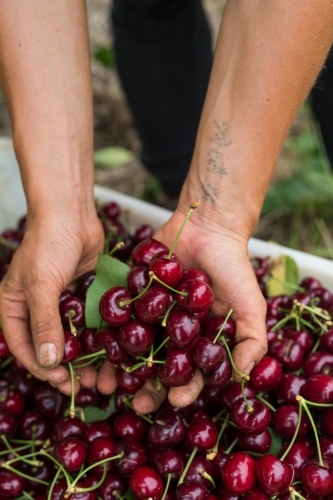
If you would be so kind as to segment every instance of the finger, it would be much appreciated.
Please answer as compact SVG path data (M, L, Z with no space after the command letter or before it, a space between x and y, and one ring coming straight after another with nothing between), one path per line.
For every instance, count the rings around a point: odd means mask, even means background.
M34 281L26 284L26 288L30 292L26 294L28 306L30 313L30 318L31 332L38 362L43 368L52 368L61 362L64 350L64 335L59 312L59 298L60 292L53 287L53 290L47 282L36 278Z
M52 382L56 384L63 383L70 379L67 371L63 366L59 366L52 369L48 369L41 367L37 361L35 351L30 333L28 329L26 320L19 317L12 316L3 312L2 315L2 325L7 344L12 353L25 367L29 372L37 378L46 381Z
M72 386L71 379L63 383L57 384L52 383L51 385L56 388L61 392L68 396L72 395ZM79 391L81 386L79 380L75 378L74 379L74 392L76 395Z
M99 391L103 394L108 395L114 393L117 387L117 384L115 374L115 368L110 362L106 360L104 362L99 370L97 381L97 387Z
M175 407L185 407L189 405L196 400L204 386L204 381L202 373L198 368L193 377L188 384L178 387L173 387L169 390L168 399L171 405Z
M91 389L95 387L97 383L97 371L93 365L91 365L81 368L75 369L75 376L77 380L79 380L80 385L87 388Z
M133 398L132 403L134 410L139 413L145 414L153 412L157 410L166 398L167 391L165 387L154 377L146 381L142 388L140 388Z

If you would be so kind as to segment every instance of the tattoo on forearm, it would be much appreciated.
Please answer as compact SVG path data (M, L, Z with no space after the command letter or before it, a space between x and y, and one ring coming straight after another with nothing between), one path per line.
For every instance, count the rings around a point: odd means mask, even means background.
M224 148L229 146L232 143L229 137L228 124L225 120L220 123L213 121L216 127L216 131L210 139L211 145L208 152L207 170L212 173L217 174L218 178L221 179L228 174L225 164L224 155ZM210 201L214 205L219 195L223 192L211 181L205 184L202 184L203 196L206 201Z

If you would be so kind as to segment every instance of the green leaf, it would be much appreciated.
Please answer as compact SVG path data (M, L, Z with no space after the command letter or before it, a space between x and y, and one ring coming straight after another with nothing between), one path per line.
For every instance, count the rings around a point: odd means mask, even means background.
M290 257L285 255L281 255L273 260L271 268L270 275L266 283L266 288L268 296L285 295L290 295L294 293L298 288L297 284L299 280L298 274L298 270L296 262Z
M136 499L133 494L131 490L129 489L128 489L125 494L122 498L124 500L136 500Z
M96 277L88 289L85 304L85 320L88 328L99 328L101 321L101 317L99 313L99 303L102 296L107 290L116 286L127 287L127 277L130 270L130 267L126 264L113 257L103 254L99 254L96 266Z
M115 55L113 49L109 47L99 47L94 53L93 57L94 56L95 60L99 61L102 65L110 69L115 67Z
M109 404L107 409L102 409L98 407L90 406L83 408L85 422L86 424L91 422L102 421L103 421L109 418L112 414L115 408L115 395L113 394L110 399Z
M113 147L108 147L97 150L94 153L94 160L95 164L103 168L108 169L113 169L124 165L128 163L134 159L133 153L126 149L121 147L115 146L111 146Z
M270 454L277 456L279 455L282 447L282 438L271 428L268 429L270 433L272 438L272 442L270 448L267 453Z

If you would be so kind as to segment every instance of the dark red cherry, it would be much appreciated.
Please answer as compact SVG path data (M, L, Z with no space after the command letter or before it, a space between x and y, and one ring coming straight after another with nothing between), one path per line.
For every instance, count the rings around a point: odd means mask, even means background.
M164 484L162 479L160 475L152 468L147 466L143 466L136 469L131 475L129 482L130 488L134 495L137 500L159 500L162 498L164 490Z
M132 305L129 301L131 300L131 296L130 292L126 289L122 287L115 287L106 291L103 295L100 300L99 307L99 311L101 316L103 320L113 326L120 326L126 323L130 319L132 312Z
M216 482L219 478L215 476L214 469L212 465L210 460L209 460L204 456L197 454L193 459L191 463L185 476L185 481L192 481L197 482L205 486L208 490L212 490L213 485L209 477L212 477Z
M244 495L243 499L246 500L270 500L270 497L263 492L259 487L254 487L248 492Z
M149 278L148 271L146 266L134 266L129 272L127 278L128 288L130 292L133 296L137 296L140 293L147 287L149 282Z
M84 315L84 304L83 300L77 297L73 296L67 298L60 303L59 308L61 318L62 322L65 326L71 326L71 322L77 328L84 325L85 318Z
M55 455L59 461L64 466L67 471L74 471L79 470L84 463L87 455L87 450L85 445L81 439L74 437L70 437L60 442L55 448L54 451Z
M230 411L235 401L239 399L243 399L243 396L241 388L241 384L237 382L231 382L225 387L224 387L221 393L221 401ZM252 399L256 397L256 393L254 389L246 384L244 390L246 398Z
M86 426L85 430L84 441L89 445L96 439L100 437L112 438L113 434L112 427L108 421L98 421L94 422L89 422Z
M318 288L321 288L322 286L321 282L317 279L312 277L306 277L302 279L299 285L307 291Z
M162 251L169 251L167 247L162 243L158 241L153 238L149 238L142 241L133 249L131 258L134 265L141 265L148 266L153 256Z
M130 319L127 323L120 328L119 333L119 342L123 349L128 353L134 356L139 356L145 354L150 348L153 342L154 338L153 331L150 325L138 319Z
M257 476L260 486L264 492L271 496L276 495L280 495L288 491L289 488L292 484L294 477L294 471L291 465L281 461L275 456L271 454L268 454L258 458L257 463Z
M291 373L283 373L280 381L276 389L277 397L283 402L290 403L294 404L296 396L301 394L303 385L304 387L306 380L305 376L301 376Z
M79 357L82 352L82 348L78 337L74 335L69 331L68 330L64 330L64 340L65 338L64 353L63 358L61 362L64 365L75 360L78 356Z
M118 367L116 371L116 379L118 387L126 394L134 394L144 385L144 381L136 377L132 374L127 372L120 367Z
M333 459L333 439L331 436L327 435L322 435L320 438L320 446L322 455L329 458ZM309 457L308 455L307 460Z
M194 345L191 349L191 354L194 361L197 366L202 369L209 370L216 370L226 358L226 351L224 347L218 343L214 343L206 337L201 337L196 341Z
M106 352L107 358L110 363L118 365L125 362L128 358L128 354L121 346L119 340L119 332L118 328L114 327L109 327L99 330L96 334L96 344L99 349L105 348Z
M221 331L220 335L226 338L229 344L234 339L236 330L236 326L234 321L230 317L226 322L226 316L220 315L222 316L213 316L208 319L204 325L203 329L203 333L205 337L209 338L210 340L215 341L217 334ZM222 343L220 340L217 341ZM223 325L223 329L221 329Z
M126 493L127 487L124 479L117 474L113 473L109 473L105 479L103 483L99 488L98 492L102 500L114 500L121 497Z
M163 477L167 478L170 473L171 475L171 480L175 480L179 478L184 469L184 465L183 460L180 454L175 450L171 449L162 451L158 454L158 458L155 465L158 473Z
M329 434L332 438L333 436L333 408L328 408L324 410L326 411L321 412L320 427L323 434Z
M85 328L80 334L80 337L79 337L82 348L86 355L87 354L92 354L98 352L99 348L97 345L96 340L96 330L92 329Z
M26 401L24 397L18 391L14 389L10 389L7 387L2 387L0 390L0 410L4 410L9 413L15 416L21 415L24 410Z
M302 484L304 488L310 495L319 496L327 496L333 492L333 461L329 458L323 457L323 465L320 465L317 460L311 460L305 463L301 471L301 478Z
M94 280L96 276L96 272L93 270L89 271L88 271L81 276L78 280L76 286L75 292L75 296L83 300L85 300L88 288L92 283Z
M134 239L137 244L144 240L152 237L154 233L154 230L152 226L148 224L142 224L137 227L133 236Z
M173 288L177 286L183 277L184 269L183 265L177 256L173 254L169 257L169 252L163 251L156 254L151 260L148 267L149 271L153 272L155 276L161 280L165 284Z
M205 372L205 377L207 386L215 386L221 388L228 384L231 379L232 374L232 370L231 363L227 357L216 370L210 371Z
M116 435L121 438L131 437L139 441L143 439L146 433L147 428L147 424L144 419L137 414L133 411L128 411L117 416L113 424L113 428Z
M285 336L299 343L304 353L306 354L310 352L314 345L314 338L312 334L305 330L297 330L288 328L286 332L285 331Z
M146 450L144 445L138 441L132 438L124 438L119 441L117 445L116 454L123 453L123 457L117 460L116 463L117 468L121 475L123 476L131 474L138 468L142 466L147 464L148 459Z
M107 218L113 222L114 221L118 219L121 213L121 210L119 204L115 202L111 201L102 206L99 211L104 214Z
M299 418L299 411L298 406L289 404L279 406L273 414L272 426L283 438L291 440L295 433ZM311 426L309 419L304 411L302 414L301 421L297 436L299 439L305 435L309 430Z
M0 330L0 358L2 361L10 357L11 355L11 353L8 347L4 334L2 330Z
M134 305L134 311L136 316L141 320L148 323L153 323L160 322L165 315L172 302L171 298L170 293L167 289L160 285L156 285L151 287L145 292L143 296L135 300Z
M166 325L166 333L172 341L173 345L184 348L191 345L198 338L200 331L200 323L193 313L187 311L181 310L174 310L170 312L167 318Z
M25 488L25 482L24 478L17 474L13 472L5 470L0 470L0 498L5 500L10 499L15 499L20 498Z
M312 289L310 293L310 298L317 300L316 303L317 306L324 309L325 310L329 311L332 309L333 305L333 296L331 292L326 289L322 287L318 287L320 288Z
M271 446L272 442L272 436L267 428L263 433L252 435L238 431L237 436L238 440L236 445L241 449L258 453L263 453L261 454L267 453Z
M210 286L212 286L212 281L210 277L206 272L201 269L195 268L189 268L184 271L183 277L183 281L191 279L198 279L206 283Z
M163 384L169 387L183 386L189 382L195 373L195 365L192 357L188 352L180 348L172 348L167 351L166 356L165 364L158 369L158 374Z
M333 353L322 351L317 351L308 354L304 360L303 369L306 376L309 377L313 375L321 373L327 375L333 375Z
M241 495L251 490L256 485L256 461L249 455L242 452L235 452L227 459L222 470L222 480L225 487L229 492L235 495Z
M204 311L211 308L214 302L215 298L214 293L211 287L206 283L200 280L196 279L184 281L177 287L178 291L186 294L187 295L182 295L178 293L175 294L175 299L180 306L187 310L191 312L199 312Z
M328 403L332 403L333 399L333 377L328 375L321 374L317 374L312 376L307 379L303 387L303 394L306 399L313 402L318 403L322 403L326 404Z
M320 336L320 344L321 348L327 351L332 352L333 352L333 328L332 328L327 332Z
M266 275L268 273L269 267L268 259L267 258L251 257L250 260L254 273L258 281L263 279Z
M93 465L100 461L116 456L116 441L111 437L105 437L101 436L96 438L89 444L87 457L87 461L89 465ZM103 475L104 468L102 464L95 466L92 470L95 475L99 477ZM109 472L114 467L114 463L111 461L105 462Z
M19 432L22 438L27 440L36 439L46 439L49 437L50 429L50 424L49 419L43 415L40 411L36 410L31 410L26 412L20 417L19 424Z
M45 382L47 383L41 384L35 389L33 396L34 402L36 406L40 411L44 415L49 418L54 419L59 417L62 413L67 402L67 397L57 389L51 387L49 383Z
M14 415L10 415L9 413L0 410L0 435L4 435L8 438L12 438L15 434L17 429L17 420Z
M256 391L261 392L269 391L275 389L280 381L282 376L282 369L280 363L274 358L270 356L264 356L253 368L251 372L250 379L250 384Z
M72 417L63 417L58 419L55 423L54 428L54 434L58 442L60 442L65 439L69 437L82 437L85 433L86 429L86 425L80 418L76 417L70 418Z
M186 429L184 421L181 415L179 415L176 411L167 409L161 409L157 414L153 423L150 427L148 433L148 439L150 444L159 449L164 449L173 447L181 442L184 438Z
M311 451L308 446L304 443L300 441L296 441L292 446L290 450L284 459L284 461L292 466L294 470L295 474L295 479L299 479L300 477L301 470L304 464L310 459ZM287 445L283 446L280 454L282 455L287 447Z
M277 340L269 345L269 355L277 359L287 370L294 371L299 369L302 365L304 356L304 352L299 344L291 339L286 338L282 338Z
M231 416L232 420L240 430L249 434L260 434L268 428L271 418L271 410L262 402L256 398L248 399L248 403L253 410L249 411L246 402L241 398L234 403L231 409Z
M208 491L203 485L194 481L186 481L177 486L176 493L176 500L207 500Z
M193 422L188 426L186 433L185 439L191 448L196 447L207 450L214 447L216 443L218 435L218 432L216 427L212 420L205 419Z

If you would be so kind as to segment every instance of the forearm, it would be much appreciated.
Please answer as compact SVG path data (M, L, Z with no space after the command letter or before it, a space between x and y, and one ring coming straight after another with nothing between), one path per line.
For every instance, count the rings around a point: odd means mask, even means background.
M293 2L270 0L228 0L218 39L210 83L199 129L191 170L180 199L187 205L193 199L201 198L204 202L199 213L237 234L244 240L250 236L256 225L267 188L278 158L283 141L296 113L307 94L322 65L333 39L333 4L327 0L315 3L310 0L298 0Z
M20 166L30 217L38 215L43 217L56 210L69 213L74 210L83 214L93 212L93 165L92 161L93 141L92 94L90 72L88 34L85 5L84 0L23 0L0 0L0 62L1 80L9 107L12 121L14 142Z

